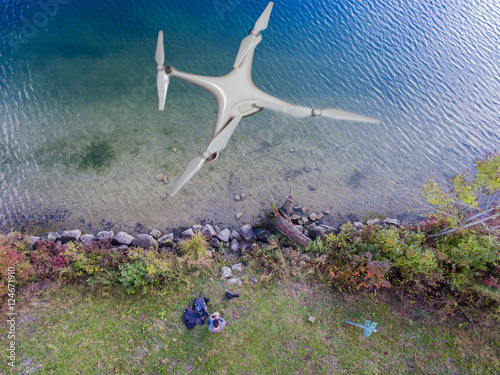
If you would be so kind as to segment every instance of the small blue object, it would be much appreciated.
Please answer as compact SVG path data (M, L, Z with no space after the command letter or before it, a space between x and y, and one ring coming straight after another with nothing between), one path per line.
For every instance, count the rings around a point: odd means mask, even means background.
M374 332L376 332L375 327L376 327L378 323L372 322L370 326L370 320L366 320L364 326L359 324L354 323L349 321L346 321L346 323L359 327L364 329L364 334L365 336L369 336Z

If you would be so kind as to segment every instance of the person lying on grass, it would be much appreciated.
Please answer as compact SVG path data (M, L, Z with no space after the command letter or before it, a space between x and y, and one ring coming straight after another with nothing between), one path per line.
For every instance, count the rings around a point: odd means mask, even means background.
M209 320L209 330L212 332L217 333L221 331L225 327L226 323L225 319L221 318L218 312L215 312L211 317Z

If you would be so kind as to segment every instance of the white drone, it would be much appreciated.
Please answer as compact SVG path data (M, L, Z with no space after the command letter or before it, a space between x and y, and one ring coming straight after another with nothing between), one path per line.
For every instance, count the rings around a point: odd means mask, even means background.
M183 173L169 194L172 197L199 171L205 162L209 162L218 158L220 152L225 149L230 138L242 118L250 116L265 109L269 109L295 117L300 118L310 117L317 118L322 116L340 120L351 120L361 122L379 122L381 120L333 108L324 109L305 107L294 105L273 96L259 89L252 81L251 70L255 49L262 39L260 32L267 28L273 5L271 1L256 22L249 35L242 40L232 70L225 75L213 77L196 75L179 71L169 66L164 65L164 52L163 31L159 31L155 57L157 65L157 82L160 112L164 109L168 85L171 77L176 77L204 88L214 96L217 102L217 113L212 140L200 155L191 159Z

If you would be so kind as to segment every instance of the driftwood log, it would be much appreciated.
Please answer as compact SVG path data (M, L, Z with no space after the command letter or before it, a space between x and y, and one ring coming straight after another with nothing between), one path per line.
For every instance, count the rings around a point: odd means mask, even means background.
M291 205L293 201L292 197L294 192L292 190L289 195L283 204L278 208L275 201L271 205L272 213L270 214L268 223L279 231L284 235L290 239L296 242L300 245L306 247L311 241L311 239L303 234L292 222L290 217L291 213Z

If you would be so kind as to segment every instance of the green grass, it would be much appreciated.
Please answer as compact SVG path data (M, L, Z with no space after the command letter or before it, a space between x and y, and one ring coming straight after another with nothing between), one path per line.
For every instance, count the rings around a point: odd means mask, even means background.
M470 326L454 319L441 319L409 303L390 303L372 295L357 296L342 295L323 285L312 285L300 279L286 280L268 285L245 283L232 291L241 293L241 298L228 301L224 296L226 286L222 280L210 281L194 277L187 286L176 292L165 289L164 293L128 295L123 289L99 290L85 286L49 284L48 290L37 292L26 290L18 296L17 367L12 370L2 357L0 368L2 374L265 374L492 374L498 369L500 354L499 331L496 326ZM218 311L228 322L226 328L219 334L210 333L206 324L188 332L182 321L183 310L198 294L201 288L209 299L209 312ZM379 331L366 338L362 329L345 324L345 319L363 324L366 319L377 322ZM0 347L6 348L7 334L0 336ZM317 317L314 324L307 321L310 315ZM1 329L5 331L4 318Z

